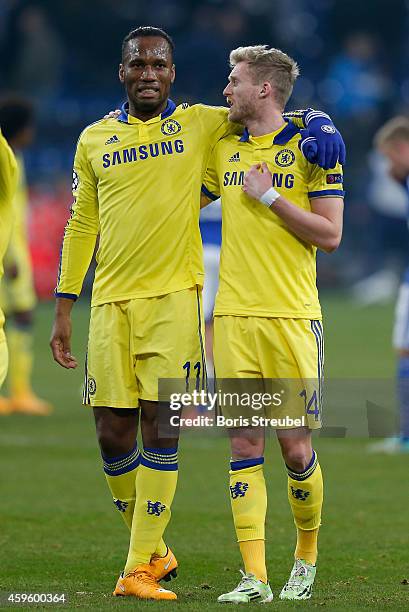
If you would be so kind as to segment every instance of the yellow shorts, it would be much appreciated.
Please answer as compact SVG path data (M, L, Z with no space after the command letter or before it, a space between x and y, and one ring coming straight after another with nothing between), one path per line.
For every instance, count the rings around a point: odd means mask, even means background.
M183 386L188 381L187 377L197 377L202 385L206 375L203 335L204 326L202 310L201 290L195 287L161 296L149 298L142 298L91 307L91 315L85 377L83 403L92 406L106 406L116 408L137 408L140 400L158 401L158 379L178 379Z
M3 329L0 329L0 389L3 384L7 374L8 368L8 349L4 331Z
M34 288L31 263L28 257L28 251L27 254L21 252L17 262L18 276L14 279L2 278L0 290L0 303L2 308L6 314L16 312L24 312L33 310L36 304L36 297Z
M284 419L287 415L291 419L301 419L303 424L312 429L321 427L323 369L324 361L324 346L322 322L314 320L233 316L214 316L214 344L213 348L215 371L217 378L217 387L222 391L235 385L233 379L260 379L258 383L252 380L247 384L248 389L282 394L281 400L265 408L266 415L270 418ZM242 381L239 386L242 391L246 388L246 383ZM296 424L287 428L300 426Z

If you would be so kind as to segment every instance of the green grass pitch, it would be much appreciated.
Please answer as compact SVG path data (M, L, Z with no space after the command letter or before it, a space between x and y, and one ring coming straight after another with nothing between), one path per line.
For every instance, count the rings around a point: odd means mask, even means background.
M42 593L67 593L68 601L64 609L163 609L174 605L185 610L219 609L216 596L235 586L239 579L240 558L234 535L227 492L228 446L226 439L184 434L181 444L179 484L166 537L180 563L179 579L171 583L179 597L178 602L161 604L114 598L110 594L124 562L127 549L127 531L111 501L102 471L91 415L80 403L82 368L75 372L64 371L52 362L48 347L53 306L39 307L37 316L35 382L36 390L56 405L55 413L49 418L17 416L0 417L0 588L3 610L5 594L11 592ZM270 582L277 597L269 609L284 609L305 606L330 610L409 610L409 580L408 477L409 456L375 456L366 454L367 440L354 438L338 439L316 439L316 445L325 478L325 502L316 587L312 600L294 604L279 601L278 594L291 568L295 534L286 497L286 477L275 440L269 440L265 469L269 494L267 549ZM390 345L392 306L381 306L360 310L341 295L324 298L326 341L326 376L393 377L394 360ZM78 303L75 308L73 353L82 358L87 336L88 308Z

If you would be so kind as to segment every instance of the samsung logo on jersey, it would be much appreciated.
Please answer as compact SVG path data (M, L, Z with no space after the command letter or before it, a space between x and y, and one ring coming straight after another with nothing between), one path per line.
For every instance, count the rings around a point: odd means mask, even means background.
M288 189L292 188L294 185L294 174L273 173L272 178L272 187L284 187ZM245 172L243 171L239 172L235 171L233 172L225 172L224 177L223 186L244 185L244 178Z
M125 163L135 162L139 160L143 160L161 155L166 155L176 153L182 153L184 150L184 144L182 140L177 139L173 141L164 141L157 143L135 147L125 148L119 151L115 151L106 153L102 156L104 168Z

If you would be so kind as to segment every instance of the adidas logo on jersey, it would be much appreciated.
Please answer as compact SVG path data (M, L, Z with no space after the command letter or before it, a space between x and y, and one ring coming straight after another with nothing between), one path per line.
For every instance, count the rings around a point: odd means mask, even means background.
M228 161L231 162L239 162L240 160L240 153L238 152L231 156Z
M117 135L113 135L112 137L108 139L105 143L105 145L107 145L119 142L119 137L118 139Z

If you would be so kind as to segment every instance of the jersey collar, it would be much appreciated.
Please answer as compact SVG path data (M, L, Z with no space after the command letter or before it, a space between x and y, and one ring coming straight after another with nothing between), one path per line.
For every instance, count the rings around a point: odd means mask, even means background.
M287 143L293 136L299 132L299 128L289 119L285 118L286 124L273 138L272 144L277 145L283 145ZM239 140L241 142L248 142L250 139L250 135L248 129L245 127L243 133Z
M176 107L175 103L170 99L168 99L167 106L163 112L160 116L160 120L166 119L168 117L175 111ZM129 123L128 116L129 102L125 102L121 107L121 111L119 116L118 116L117 120L124 123ZM155 117L153 119L157 120Z

